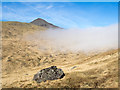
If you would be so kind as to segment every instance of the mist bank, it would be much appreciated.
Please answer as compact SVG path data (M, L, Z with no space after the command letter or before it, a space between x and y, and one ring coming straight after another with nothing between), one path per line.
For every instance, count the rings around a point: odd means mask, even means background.
M35 44L37 44L39 48L48 48L53 50L56 51L75 51L73 52L82 51L86 52L97 51L104 51L112 49L117 49L118 47L118 25L116 24L112 25L103 27L95 27L83 29L77 29L73 28L69 29L57 29L53 30L51 29L44 31L38 31L31 35L26 36L27 40L29 40L35 43L36 42L40 42ZM43 44L42 47L41 47L41 43ZM44 40L44 45L43 43Z

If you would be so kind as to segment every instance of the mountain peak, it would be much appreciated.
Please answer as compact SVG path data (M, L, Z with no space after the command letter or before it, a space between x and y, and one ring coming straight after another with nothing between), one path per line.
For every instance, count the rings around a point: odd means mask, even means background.
M55 29L60 28L60 27L54 25L48 22L43 19L39 18L36 19L29 23L31 23L39 26L43 26L43 27Z

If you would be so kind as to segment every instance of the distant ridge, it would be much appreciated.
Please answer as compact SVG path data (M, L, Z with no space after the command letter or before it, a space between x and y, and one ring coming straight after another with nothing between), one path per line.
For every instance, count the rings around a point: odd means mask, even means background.
M47 28L58 29L56 28L63 29L50 23L40 18L38 18L36 19L29 23L31 23L35 25L42 26Z

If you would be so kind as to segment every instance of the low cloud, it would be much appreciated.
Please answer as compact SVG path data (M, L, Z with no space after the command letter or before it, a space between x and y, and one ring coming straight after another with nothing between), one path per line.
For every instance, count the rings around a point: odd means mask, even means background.
M116 24L112 25L103 27L95 27L83 29L74 29L76 28L71 29L67 29L63 30L65 29L59 30L61 29L54 30L50 29L45 31L40 31L33 34L34 35L27 36L27 40L28 40L32 41L33 39L33 42L37 41L41 41L41 40L45 41L46 44L41 47L40 44L41 43L38 43L38 47L41 48L49 47L53 49L52 50L56 51L60 50L58 51L75 51L73 52L82 51L86 52L97 51L103 51L111 49L117 49L118 47L118 25Z

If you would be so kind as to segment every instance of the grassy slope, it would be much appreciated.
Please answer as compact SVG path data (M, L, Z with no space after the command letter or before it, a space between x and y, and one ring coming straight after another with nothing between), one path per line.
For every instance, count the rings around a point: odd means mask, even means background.
M3 22L3 50L2 54L3 54L2 60L3 67L2 72L3 70L3 82L2 86L7 88L14 87L38 87L43 88L47 87L50 88L61 87L68 88L66 87L86 88L116 88L118 84L118 73L117 75L118 69L118 50L111 50L104 52L96 54L92 54L87 55L82 53L73 53L69 52L65 53L61 52L56 53L52 53L47 50L45 51L48 53L44 53L39 50L38 49L36 44L35 43L26 41L22 39L22 36L26 33L30 35L32 33L27 33L29 32L33 32L37 30L46 30L46 28L41 27L26 23L14 22ZM66 76L62 79L55 80L51 81L43 82L39 84L35 83L37 82L32 81L32 79L35 73L44 68L51 66L52 65L56 65L58 68L62 68L65 73ZM77 67L73 69L72 69L75 65ZM40 43L44 44L41 40Z
M27 42L22 40L23 35L27 33L31 33L38 30L38 31L40 30L42 31L47 29L43 27L42 27L27 23L15 22L3 22L2 25L2 58L5 65L3 68L3 70L5 70L9 72L13 71L13 70L17 69L18 66L20 68L22 66L27 66L22 64L25 64L25 62L28 63L27 60L30 61L27 59L26 61L26 58L33 59L28 57L30 56L33 56L34 54L34 52L37 53L37 51L32 51L31 47L33 47L33 46L28 44ZM16 68L14 68L15 66Z
M4 40L6 37L7 39L12 38L13 39L19 36L21 37L24 33L28 32L32 32L38 30L45 30L46 28L34 25L30 23L26 23L16 22L2 22L2 32L3 36L2 34Z

